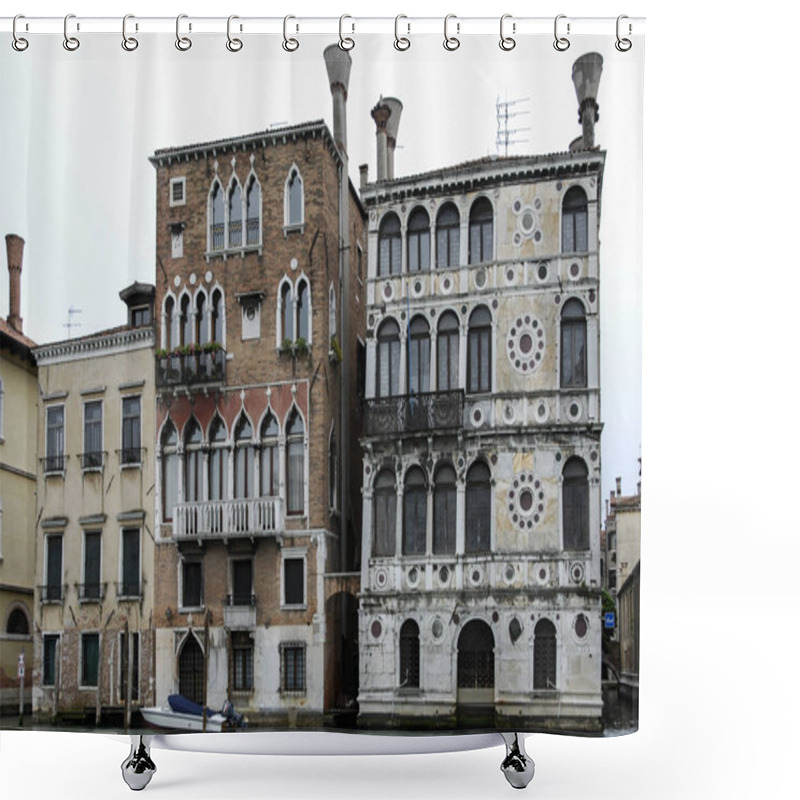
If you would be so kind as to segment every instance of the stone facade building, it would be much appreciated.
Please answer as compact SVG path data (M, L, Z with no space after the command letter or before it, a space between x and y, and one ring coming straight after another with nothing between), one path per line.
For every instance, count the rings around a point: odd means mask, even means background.
M0 713L17 713L19 706L18 658L23 655L25 667L23 705L29 709L31 703L34 615L35 538L31 535L35 527L37 402L38 398L37 373L33 350L35 343L24 334L20 309L20 280L24 242L21 237L9 233L6 238L10 288L10 306L7 320L0 319L0 627Z
M217 141L160 149L150 159L156 170L157 352L156 478L155 483L157 703L174 692L218 708L227 696L253 723L319 724L322 713L355 698L357 654L354 639L358 575L350 573L359 553L360 521L359 487L345 481L360 465L360 452L350 448L350 418L357 394L358 339L363 343L364 211L347 177L344 107L351 58L337 48L327 58L337 127L333 135L323 122L310 122Z
M39 369L38 463L36 542L35 646L33 706L36 717L100 720L104 712L115 712L118 723L129 719L133 708L152 702L154 573L153 456L151 441L154 429L153 310L154 286L136 282L119 293L128 308L126 324L90 335L40 346L33 350Z
M379 180L361 189L368 215L366 399L363 471L362 591L359 612L360 659L359 719L366 726L499 726L594 731L601 729L601 676L599 266L600 201L605 154L592 143L601 58L593 53L578 60L573 70L585 132L565 153L485 159L393 180L381 169L382 135L393 110L379 106L372 112L378 126Z

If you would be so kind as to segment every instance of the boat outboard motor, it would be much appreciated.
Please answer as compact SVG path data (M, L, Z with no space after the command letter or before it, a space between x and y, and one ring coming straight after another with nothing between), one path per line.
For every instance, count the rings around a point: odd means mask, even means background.
M235 711L235 709L232 703L229 699L226 699L220 712L231 724L237 728L243 729L246 727L243 715Z

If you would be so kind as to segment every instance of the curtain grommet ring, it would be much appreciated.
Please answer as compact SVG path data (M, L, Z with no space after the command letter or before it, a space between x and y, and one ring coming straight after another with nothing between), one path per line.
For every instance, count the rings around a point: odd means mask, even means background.
M181 20L188 18L188 14L179 14L176 19L176 38L175 45L178 50L184 52L190 49L192 45L192 40L188 37L182 35L180 29ZM191 31L191 24L188 29Z
M345 37L343 33L343 24L345 19L352 19L351 15L345 14L339 18L339 40L338 44L341 50L345 51L349 51L353 49L355 45L354 39L350 37ZM353 33L355 30L355 26L353 23L352 28Z
M560 14L555 17L554 24L554 41L553 45L556 50L560 52L563 52L569 49L571 42L564 36L559 36L559 20L568 18L564 14ZM566 22L566 34L569 35L570 31L570 23Z
M411 42L408 36L402 37L399 34L399 21L402 19L407 19L406 15L402 14L397 16L396 15L394 29L395 35L394 48L400 52L408 50L411 46ZM407 22L408 33L410 33L410 24Z
M297 38L291 37L288 36L288 26L289 20L293 20L297 18L292 15L288 15L284 17L283 26L283 39L282 46L285 51L290 52L294 52L299 48L300 44ZM296 26L296 31L299 30L299 26Z
M500 37L499 46L502 50L507 52L513 50L516 45L516 40L510 36L506 36L504 31L505 21L512 18L512 14L505 14L501 16L500 23ZM512 21L512 33L516 33L516 24Z
M449 36L449 21L452 19L457 19L455 14L447 14L444 20L444 38L443 47L448 51L453 52L459 48L461 43L457 36ZM460 23L456 22L456 33L460 33Z
M22 52L28 48L30 42L25 38L18 35L17 28L18 19L26 19L24 15L19 14L14 16L12 26L12 46L15 51Z
M239 52L243 47L243 43L241 39L236 37L232 37L231 32L231 24L234 19L239 19L238 15L232 15L228 17L227 24L227 28L226 32L227 36L226 47L229 52Z
M616 24L616 37L615 48L621 52L626 52L630 50L632 46L632 42L629 38L623 37L621 35L622 20L629 19L627 15L621 15L617 17ZM628 35L632 34L632 26L629 21L628 26Z
M129 19L133 19L135 15L128 14L123 17L122 26L122 40L121 44L122 48L128 52L131 52L137 49L139 45L138 39L127 34L127 23ZM138 31L138 24L136 27Z
M69 51L73 52L79 48L80 42L78 38L69 35L68 28L69 20L76 18L76 15L70 13L65 16L64 21L64 35L63 48ZM76 25L76 29L79 30L79 26Z

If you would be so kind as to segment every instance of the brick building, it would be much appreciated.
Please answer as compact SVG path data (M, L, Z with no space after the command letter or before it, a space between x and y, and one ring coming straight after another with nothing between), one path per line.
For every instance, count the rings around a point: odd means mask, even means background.
M157 702L174 692L218 708L227 696L254 722L292 724L319 722L322 713L355 698L357 647L347 626L355 627L360 522L359 487L348 484L347 475L360 468L360 453L350 450L350 418L357 399L357 367L365 329L362 301L364 211L348 179L344 118L350 56L337 48L325 52L334 105L335 133L319 120L226 139L157 150L150 160L156 170L156 330L156 554Z

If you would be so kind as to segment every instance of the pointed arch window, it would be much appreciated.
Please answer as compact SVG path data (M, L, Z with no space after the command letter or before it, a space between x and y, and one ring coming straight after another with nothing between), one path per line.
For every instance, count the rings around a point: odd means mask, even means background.
M220 251L224 249L225 243L224 194L221 185L216 180L211 190L210 207L209 242L211 251Z
M424 472L418 467L411 467L406 474L404 484L403 555L423 555L426 550L427 503L428 492Z
M485 306L479 306L472 313L469 320L468 342L467 391L472 393L487 392L491 391L491 367L492 359L491 336L492 329L491 314Z
M584 461L578 457L571 457L565 464L562 474L562 499L563 545L565 550L589 550L589 493L588 470Z
M206 296L202 291L197 294L196 301L195 332L195 336L194 340L200 345L209 341L208 336L208 317L206 303Z
M420 651L419 628L415 620L406 620L401 627L399 639L400 661L400 687L411 688L418 688L420 677Z
M297 289L297 339L302 339L309 343L310 337L310 309L309 288L306 280L302 279L298 282Z
M565 388L576 388L587 387L586 339L586 317L583 305L579 300L572 298L564 305L561 315L561 386Z
M184 502L197 502L202 500L202 433L196 420L192 418L188 424L185 436L184 463Z
M446 203L440 209L437 215L436 226L436 266L439 268L455 266L459 266L460 248L460 215L454 203Z
M268 412L262 424L261 433L260 496L265 497L273 497L279 495L279 458L278 439L279 431L277 421L272 413Z
M585 191L579 186L573 186L566 192L562 205L562 252L568 253L573 252L580 253L588 251L588 203Z
M426 211L418 206L410 215L407 228L407 255L409 272L430 271L430 220Z
M247 214L246 221L246 239L247 245L258 245L261 241L261 228L260 224L261 210L261 192L259 183L253 175L249 182L246 197Z
M400 349L399 326L395 320L389 318L380 327L378 331L376 391L378 397L393 396L399 394L400 360Z
M241 186L235 178L228 195L228 248L238 248L242 246L242 195Z
M209 441L210 445L209 460L209 478L208 482L209 500L219 501L227 499L228 495L227 488L227 433L223 422L220 417L215 416L209 430Z
M282 285L280 294L281 341L294 341L294 314L293 293L291 284L287 281Z
M192 317L190 306L190 299L188 295L184 295L181 300L180 307L180 329L179 333L181 346L187 346L193 342Z
M454 554L456 547L456 473L452 466L446 464L437 468L434 483L433 553L438 554Z
M288 176L285 189L285 227L292 227L301 226L304 222L304 194L302 178L298 169L294 166Z
M388 469L383 469L376 478L373 496L373 556L379 557L394 556L396 540L396 513L397 499L394 473Z
M177 343L174 334L174 318L175 302L172 296L168 296L165 301L164 305L164 309L163 326L164 324L163 338L164 346L167 352L171 352Z
M465 552L470 553L490 552L491 544L491 474L488 466L483 461L478 461L471 466L467 474L465 500L465 516L466 520L465 539Z
M401 273L401 252L402 248L401 237L401 227L399 217L393 213L388 213L383 218L380 224L378 238L378 276L397 275Z
M448 391L457 389L459 385L459 355L460 337L459 320L453 312L449 311L441 315L438 326L437 343L437 391Z
M290 415L286 430L286 490L287 514L300 515L304 513L305 489L305 431L303 421L296 407Z
M534 690L552 690L557 688L556 678L557 654L557 647L556 630L554 625L549 619L539 619L534 629L534 669L533 686Z
M223 313L222 294L217 288L212 295L212 300L210 322L210 341L223 344L223 334L222 317Z
M482 197L475 201L470 209L469 228L469 264L475 264L484 263L492 260L493 254L493 208L488 198Z
M408 390L409 394L418 393L426 393L430 391L430 336L428 323L424 318L418 315L411 321L409 340L408 367Z
M162 498L162 516L165 521L171 521L173 517L173 511L177 502L178 488L178 441L177 430L172 422L168 421L163 429L161 438L162 458L161 492Z
M234 462L234 497L238 499L250 498L254 497L254 458L255 450L252 440L253 436L252 427L247 417L242 414L235 429L234 444L235 449Z

